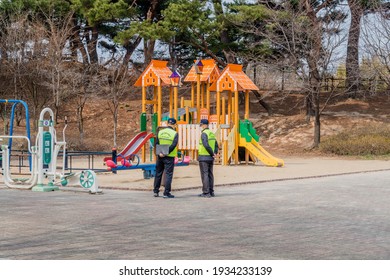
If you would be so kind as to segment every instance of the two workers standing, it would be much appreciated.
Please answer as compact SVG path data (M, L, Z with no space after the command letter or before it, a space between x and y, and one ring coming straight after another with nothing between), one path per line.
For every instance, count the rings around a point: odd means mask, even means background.
M165 154L161 152L157 155L156 166L156 175L154 181L154 196L158 197L164 170L165 172L165 181L163 197L166 198L175 198L171 193L171 186L174 168L174 159L177 155L178 134L175 130L176 125L176 121L173 117L168 120L168 127L164 128L159 131L157 136L156 145L168 145L169 149ZM214 191L214 183L213 168L215 157L218 152L218 147L214 133L209 128L209 123L207 119L202 119L200 123L202 131L199 144L198 158L201 178L203 187L202 188L202 193L198 196L207 198L215 196Z

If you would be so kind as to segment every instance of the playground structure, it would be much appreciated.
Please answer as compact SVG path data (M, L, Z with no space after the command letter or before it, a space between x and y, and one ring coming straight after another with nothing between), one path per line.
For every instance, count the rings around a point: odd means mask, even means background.
M216 103L217 125L228 128L228 137L223 139L223 160L226 165L232 156L235 163L239 164L239 147L245 148L245 161L248 162L249 157L256 158L268 166L277 166L279 167L284 165L284 161L273 156L264 150L259 143L259 137L249 120L250 110L249 106L250 102L248 93L252 90L259 90L258 88L242 70L242 65L228 64L221 74L216 82L211 86L210 90L216 91ZM239 113L239 92L243 92L245 96L245 110L243 120L241 120ZM227 107L226 109L225 102L226 94L227 96ZM220 97L222 92L226 92L225 96Z
M66 141L57 141L56 131L54 128L53 116L54 117L53 111L49 108L46 108L41 111L38 126L38 133L36 137L36 145L31 147L30 138L26 136L4 135L0 136L0 139L26 139L28 151L32 158L31 163L30 178L24 179L11 178L10 161L10 149L8 145L1 145L2 165L2 172L5 185L10 188L23 189L31 189L34 191L44 192L58 190L60 186L78 184L92 193L98 193L99 191L95 172L91 170L86 170L76 173L65 174L65 167ZM63 152L63 163L62 172L57 172L57 159L61 148ZM65 131L67 124L65 120L65 126L63 130L63 140L65 140ZM46 114L49 114L49 118L45 119Z
M141 131L141 132L137 134L134 138L129 141L123 150L115 155L117 161L127 160L128 161L133 155L137 154L142 147L152 138L154 137L154 133L148 133L145 131ZM112 157L106 157L103 159L105 163L108 160L112 160Z
M181 97L179 109L178 90L181 77L176 71L171 71L167 66L168 62L164 61L152 60L148 66L136 81L135 86L142 87L142 107L141 124L146 122L146 116L149 115L152 119L152 132L155 133L158 126L166 126L166 120L171 117L177 119L179 138L178 145L178 149L187 155L191 154L192 158L196 158L200 131L198 124L201 118L209 118L210 102L210 93L209 89L211 85L219 76L219 70L213 59L208 60L198 61L187 76L185 81L191 82L191 100L185 100ZM169 112L162 113L162 97L163 87L168 87L169 91ZM147 91L153 94L152 99L147 99ZM151 106L152 113L147 114L147 105ZM145 151L143 148L142 161L146 160ZM147 129L145 124L143 129Z
M140 131L134 138L130 140L122 151L118 153L114 149L111 157L105 157L103 160L107 166L109 171L113 171L114 172L122 170L142 169L145 179L149 179L155 176L156 168L156 164L140 164L140 160L137 154L145 145L153 139L154 135L153 133L148 133L145 131ZM187 155L180 160L180 162L178 158L175 159L175 166L188 166L190 159ZM116 164L120 161L120 165Z
M140 131L125 147L120 153L104 159L108 167L113 171L139 168L144 171L144 178L154 177L155 164L139 164L140 159L136 165L130 162L138 152L142 149L142 162L146 162L146 148L149 143L150 155L152 161L153 138L159 128L166 126L166 121L170 116L177 119L179 136L178 149L182 155L182 161L176 161L176 165L181 166L188 165L190 158L196 159L201 131L199 125L200 119L208 119L210 128L216 135L218 143L222 150L222 164L227 165L232 163L237 164L243 161L241 155L244 150L244 162L259 160L268 166L283 166L284 162L268 153L259 143L259 138L249 119L249 95L250 91L259 89L242 70L242 65L228 64L221 73L213 59L196 60L183 82L191 82L191 100L181 98L179 108L178 91L181 77L176 71L172 71L167 67L168 61L152 60L134 85L142 87L142 107ZM98 192L98 188L95 171L87 170L76 173L64 174L65 161L61 173L57 172L57 159L59 152L63 149L64 162L66 149L65 134L62 142L58 141L53 124L53 113L48 107L41 112L39 123L39 129L35 146L31 146L30 139L28 111L25 103L17 101L12 108L12 118L17 104L22 103L26 108L26 120L27 136L12 136L13 118L11 122L10 134L1 136L9 139L8 145L2 145L2 170L5 184L9 187L31 189L35 191L49 191L58 189L60 185L64 186L68 184L77 182L94 193ZM10 157L12 142L14 138L22 138L27 140L30 164L31 178L24 180L12 179L10 169ZM169 111L163 114L163 87L167 87L169 94ZM239 94L245 94L245 111L242 117L239 112ZM147 122L148 116L151 120L151 132L147 131ZM43 119L46 113L50 113L50 119ZM4 100L6 104L16 100ZM118 160L122 163L121 167L116 164Z
M222 164L227 165L232 163L240 164L240 151L244 150L245 162L259 160L268 166L284 167L284 161L273 156L264 149L259 143L259 138L249 119L250 112L249 103L249 94L251 90L260 90L243 71L241 65L233 64L228 64L221 73L213 59L197 59L184 80L191 83L191 100L185 100L181 97L179 109L178 90L180 83L180 76L176 71L172 71L167 67L168 61L152 60L134 85L142 88L142 107L141 124L146 123L146 115L152 116L152 130L154 134L157 127L166 125L166 121L170 116L178 119L178 131L179 137L178 150L196 160L200 134L201 132L199 126L200 119L209 119L210 128L216 135L218 143L222 149ZM169 95L169 112L162 113L162 101L163 87L168 87ZM245 94L245 112L243 118L239 115L239 94ZM146 161L145 146L142 150L142 162ZM152 94L152 98L147 98L147 91ZM146 105L150 105L148 115ZM146 124L141 130L146 132Z
M173 73L167 66L168 62L153 60L144 71L134 85L142 87L142 110L140 120L140 132L131 140L128 143L122 151L117 154L113 153L112 157L103 158L105 163L111 171L115 172L121 170L142 169L144 173L144 178L147 179L154 177L156 168L155 164L139 164L140 161L146 163L146 154L147 146L149 145L150 162L153 158L154 135L157 135L158 128L167 124L160 121L163 119L162 106L162 87L166 87L170 86L169 91L170 97L169 116L164 117L164 120L168 119L170 115L178 117L178 87L180 80L180 76L174 71ZM183 155L181 160L176 159L175 166L185 166L189 164L190 156ZM135 164L129 161L134 159L141 149L141 159ZM149 115L151 122L151 131L148 133L147 121ZM147 99L147 88L151 89L152 96L151 100ZM152 113L148 114L146 109L147 105L152 106ZM187 120L189 115L187 111Z
M147 130L147 117L146 106L151 104L153 113L150 114L152 121L152 133L156 134L157 128L161 122L162 118L162 86L169 86L171 82L170 77L172 76L172 72L167 66L167 61L162 61L152 60L151 62L138 79L135 84L135 86L142 86L142 101L141 105L142 110L141 115L141 132ZM177 101L178 94L177 89L173 92L171 87L169 92L170 96L170 116L171 114L171 110L177 111ZM147 89L149 86L152 90L153 98L150 100L147 99ZM143 145L142 152L142 162L146 162L146 149Z

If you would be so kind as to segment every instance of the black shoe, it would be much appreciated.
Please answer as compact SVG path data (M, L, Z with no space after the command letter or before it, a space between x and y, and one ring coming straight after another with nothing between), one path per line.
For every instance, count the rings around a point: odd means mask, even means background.
M198 195L200 197L210 198L211 196L211 195L207 193L208 194L203 193Z
M215 197L215 194L214 193L210 193L211 198L212 197Z
M174 198L175 196L171 194L166 194L168 195L164 195L163 198Z
M154 193L154 197L159 197L159 193Z

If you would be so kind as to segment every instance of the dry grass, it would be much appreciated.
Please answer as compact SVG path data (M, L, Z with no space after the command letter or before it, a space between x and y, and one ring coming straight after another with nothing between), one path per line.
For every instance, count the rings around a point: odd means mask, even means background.
M336 135L325 138L321 143L320 148L322 152L335 154L338 155L361 156L372 156L390 155L390 125L378 125L366 126L340 133Z

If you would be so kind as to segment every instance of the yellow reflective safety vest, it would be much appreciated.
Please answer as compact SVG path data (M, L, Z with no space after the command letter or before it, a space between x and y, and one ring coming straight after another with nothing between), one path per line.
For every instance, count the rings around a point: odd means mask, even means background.
M208 143L211 148L213 151L214 153L216 143L216 139L215 135L212 131L207 128L203 130L202 133L206 133L206 134L208 137ZM198 155L205 156L211 156L204 146L202 142L202 139L200 139L199 146Z
M161 129L158 134L159 144L162 145L172 145L174 139L177 133L176 131L170 128L163 128L165 129ZM175 147L175 149L170 153L166 156L172 157L176 157L177 155L177 147Z

